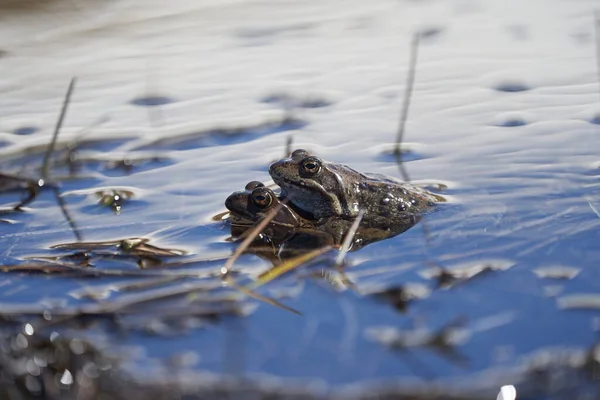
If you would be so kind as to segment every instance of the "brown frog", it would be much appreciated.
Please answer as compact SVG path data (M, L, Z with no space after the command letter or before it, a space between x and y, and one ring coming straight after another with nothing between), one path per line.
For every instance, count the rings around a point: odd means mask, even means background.
M337 245L341 244L354 221L334 216L312 219L291 204L284 204L272 190L266 187L261 182L253 181L247 184L244 191L234 192L226 199L225 204L230 211L230 219L234 236L254 226L272 210L279 205L279 209L263 232L276 244L284 242L293 237L293 245L297 247L314 247L313 243ZM403 232L416 224L419 220L418 216L409 215L397 220L393 226L383 228L371 227L361 224L355 234L352 243L352 250L356 250L370 243L388 238Z
M281 201L274 192L259 181L251 181L245 186L245 190L232 193L225 201L225 206L230 212L230 222L235 225L244 226L251 226L256 224L275 208L279 205L279 209L271 221L271 225L274 225L289 229L295 229L303 227L312 227L317 223L301 215L302 210L295 210L292 206Z
M419 215L427 211L437 202L443 199L411 184L398 181L392 178L377 174L364 174L344 165L325 161L318 157L310 155L306 150L298 149L292 153L291 157L277 161L270 166L269 172L274 181L282 188L283 196L289 196L289 202L296 208L313 215L315 219L333 216L346 219L354 219L362 208L364 211L364 223L370 226L385 227L403 220L412 215Z

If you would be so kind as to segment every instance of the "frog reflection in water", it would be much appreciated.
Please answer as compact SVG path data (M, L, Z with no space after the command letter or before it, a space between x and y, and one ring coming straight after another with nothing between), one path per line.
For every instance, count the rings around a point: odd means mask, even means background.
M277 245L285 244L292 247L309 249L325 245L337 245L341 244L354 221L335 216L325 217L314 220L292 205L283 203L272 190L266 187L260 182L252 181L247 184L244 191L234 192L226 199L225 204L230 211L230 220L234 236L252 227L279 205L281 206L263 233L267 236ZM395 224L384 229L361 225L355 234L351 249L356 250L370 243L388 238L399 234L409 229L419 221L420 217L415 215L408 215L401 219L397 219Z
M346 219L354 219L362 208L364 211L363 224L375 227L389 227L411 215L419 215L429 210L436 202L445 201L440 196L436 196L408 183L401 182L380 174L363 174L344 165L328 162L311 155L306 150L298 149L292 153L291 157L277 161L270 166L269 172L274 181L282 188L284 196L290 196L290 203L299 209L312 214L315 219L334 216Z

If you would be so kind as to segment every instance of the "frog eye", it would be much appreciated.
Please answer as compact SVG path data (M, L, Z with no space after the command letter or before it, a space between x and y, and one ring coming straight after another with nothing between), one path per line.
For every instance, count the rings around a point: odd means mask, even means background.
M270 207L273 202L273 196L274 196L272 192L268 191L261 187L260 187L252 192L251 198L253 203L258 207L264 209Z
M264 185L262 182L256 181L251 181L245 186L245 190L253 190L259 187L264 187Z
M302 163L302 167L304 171L311 174L315 174L319 172L321 168L321 162L318 158L312 157L307 157Z

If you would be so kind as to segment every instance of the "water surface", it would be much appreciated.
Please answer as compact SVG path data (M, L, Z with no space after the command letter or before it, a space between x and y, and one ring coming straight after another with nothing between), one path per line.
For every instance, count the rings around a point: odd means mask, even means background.
M191 324L151 336L135 330L124 337L103 326L78 335L106 334L106 346L143 349L132 363L138 371L159 371L172 356L191 351L198 356L191 369L248 376L265 375L322 382L333 387L401 379L416 381L464 379L491 368L519 366L525 355L553 348L585 349L596 342L597 311L562 308L565 297L578 294L598 295L600 227L600 129L597 121L600 110L594 51L593 1L427 1L331 2L187 1L147 2L120 0L108 2L83 1L78 7L57 0L35 11L9 7L0 12L0 93L0 167L2 172L38 178L45 145L49 142L69 78L79 77L61 136L56 159L70 156L63 147L76 142L77 179L61 180L60 192L84 242L149 237L153 245L186 250L189 258L226 256L234 250L226 224L210 218L224 209L223 200L251 180L269 181L268 164L283 156L290 135L294 145L361 171L401 176L390 149L394 141L405 85L411 34L423 29L414 90L405 139L410 152L405 166L414 181L446 184L451 205L403 234L348 254L345 273L358 290L342 289L319 277L329 268L330 258L291 272L260 290L265 295L289 294L280 301L302 313L302 317L254 300L256 309L246 317L227 317L216 323ZM0 230L1 264L22 264L25 257L64 254L51 246L77 241L51 190L46 190L22 212L4 215ZM0 277L0 304L92 304L74 294L77 290L143 278L91 278L8 272ZM421 345L404 352L393 351L372 336L381 326L403 331L426 329L434 332L458 320L465 336L449 354ZM438 288L431 264L454 270L486 266L493 270L447 288ZM401 311L371 293L407 286L424 289L426 294ZM122 187L134 193L118 215L109 207L98 206L95 191ZM247 254L234 267L245 274L267 270L270 262ZM95 268L139 270L133 261L103 260ZM224 261L212 261L175 269L217 273ZM567 278L544 275L543 270L576 271ZM54 165L55 178L69 173L68 165ZM5 206L19 198L13 193L0 196ZM110 298L126 295L116 290Z

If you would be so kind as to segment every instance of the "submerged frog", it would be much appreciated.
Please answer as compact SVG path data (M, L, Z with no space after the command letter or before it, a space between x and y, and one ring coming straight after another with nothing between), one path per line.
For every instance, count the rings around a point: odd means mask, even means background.
M335 216L348 219L356 218L360 209L364 210L364 221L371 226L386 226L413 215L421 214L443 199L411 184L398 181L392 178L377 174L364 174L344 165L325 161L320 158L310 155L306 150L298 149L292 153L291 157L277 161L270 166L269 172L274 181L282 188L285 196L290 196L290 203L305 212L311 213L316 219L324 217Z
M225 204L230 211L230 219L234 236L255 225L279 205L279 209L263 232L266 235L276 243L281 243L292 238L296 247L311 247L315 243L337 245L341 244L352 224L352 220L333 216L313 219L291 204L286 204L270 189L260 182L252 181L247 184L244 191L234 192L226 199ZM420 216L408 215L401 218L396 219L394 223L384 228L378 227L372 227L361 224L355 233L352 245L352 250L356 250L370 243L388 238L399 234L409 229L419 221Z

